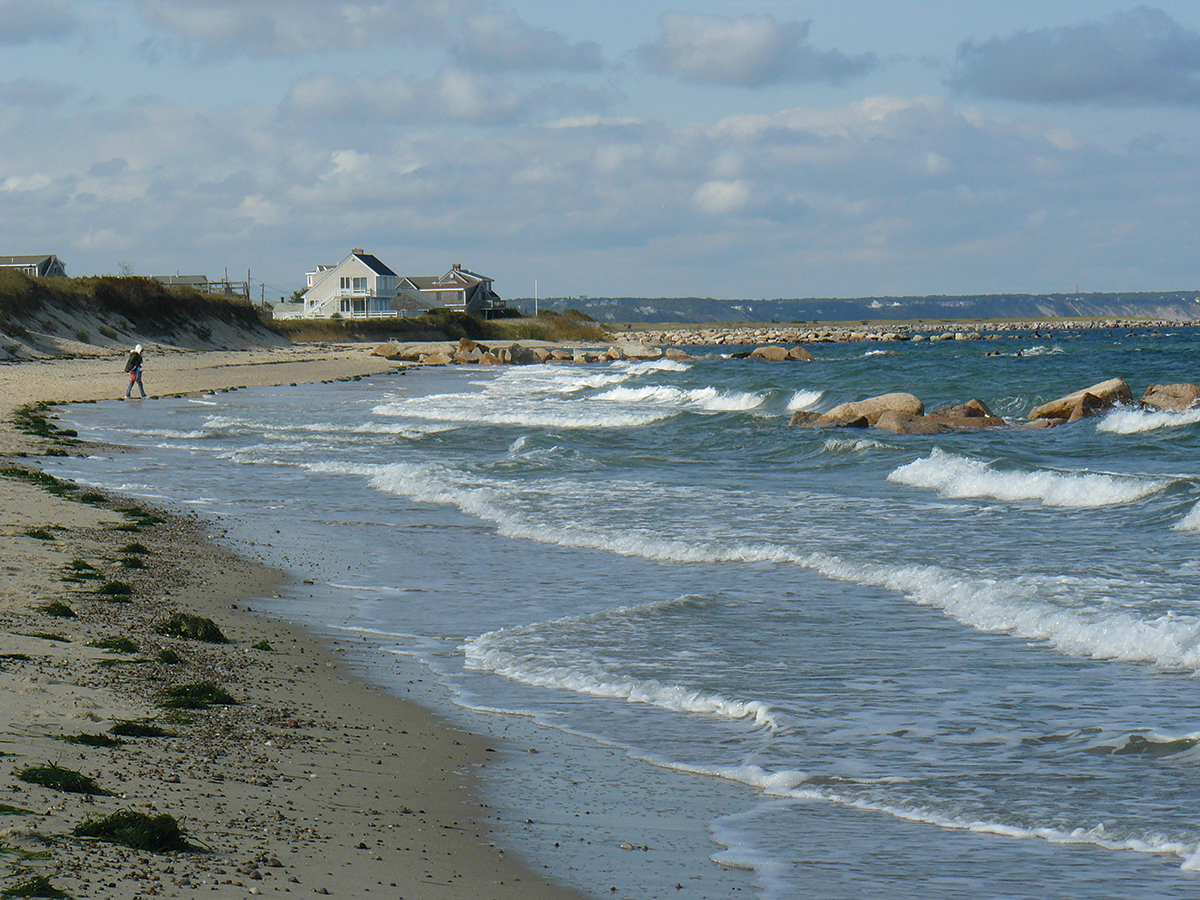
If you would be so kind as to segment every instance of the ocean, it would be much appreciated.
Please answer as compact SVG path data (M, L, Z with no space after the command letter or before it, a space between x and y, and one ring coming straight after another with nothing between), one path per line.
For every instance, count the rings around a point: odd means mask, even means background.
M236 390L191 398L70 406L62 417L84 437L126 446L128 451L47 460L51 473L199 513L231 547L294 573L296 583L254 607L299 621L338 640L363 675L495 740L497 761L484 769L483 794L500 843L559 881L598 897L921 898L1196 896L1200 875L1200 411L1172 415L1126 408L1053 430L998 429L928 436L787 427L791 413L894 391L914 392L931 409L976 398L1015 423L1035 405L1112 377L1125 377L1137 398L1149 384L1198 381L1195 330L1116 329L1003 336L1000 340L812 345L815 363L777 363L725 358L719 348L698 348L696 360L429 369L330 384Z

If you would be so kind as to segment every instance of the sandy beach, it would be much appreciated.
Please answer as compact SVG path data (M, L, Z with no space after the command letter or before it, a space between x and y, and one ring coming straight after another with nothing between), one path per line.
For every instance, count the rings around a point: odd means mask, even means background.
M175 515L158 523L128 497L90 498L77 489L55 493L13 469L37 472L39 455L88 452L85 446L23 432L13 425L14 412L30 404L114 400L124 393L123 354L102 357L34 360L0 366L0 453L7 475L0 479L2 586L0 590L0 688L6 697L2 744L4 787L0 834L4 865L0 887L12 888L40 875L72 897L136 898L285 894L409 898L541 898L578 896L546 882L489 838L489 814L472 789L480 768L504 748L454 729L421 708L348 677L335 652L304 631L253 612L254 598L269 596L285 575L236 557L207 539L203 522ZM370 355L366 344L202 352L146 352L145 384L150 397L243 387L321 381L394 371L398 364ZM180 819L196 852L152 853L70 834L83 820L127 809ZM162 692L171 685L216 682L238 702L180 715L161 707ZM25 769L51 764L90 776L106 795L69 794L19 779ZM127 738L110 747L65 742L65 736L107 734L114 722L147 720L171 731L175 737ZM175 612L210 618L230 642L212 643L167 636L154 630ZM138 649L118 654L93 644L127 637ZM96 588L118 580L132 592L105 598ZM63 604L74 616L47 612L49 604ZM174 651L179 663L161 662L161 651Z

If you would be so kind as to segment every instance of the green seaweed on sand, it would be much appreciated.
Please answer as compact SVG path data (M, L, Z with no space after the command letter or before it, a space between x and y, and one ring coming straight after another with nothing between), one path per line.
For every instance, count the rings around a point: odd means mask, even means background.
M120 552L124 554L133 554L146 555L150 554L150 550L142 544L138 542L131 542L120 548Z
M64 735L57 738L67 743L78 745L94 747L122 747L124 742L104 734L79 733L74 735Z
M181 661L180 655L170 648L162 648L157 655L156 661L162 664L169 665L178 665Z
M97 639L87 643L87 646L106 650L108 652L129 654L138 652L140 648L138 644L132 640L126 637L117 637L113 638Z
M145 563L140 557L134 556L128 556L121 559L120 564L122 568L131 569L141 569L145 568Z
M114 580L108 580L96 590L97 594L109 599L126 598L133 594L133 588L125 582Z
M60 601L52 601L38 607L38 610L47 615L62 618L76 618L76 613L72 610L70 606Z
M169 709L202 710L215 705L237 705L238 701L213 681L170 686L163 691L159 702L162 707Z
M137 850L159 853L173 851L195 851L199 849L186 841L186 832L175 818L167 813L151 816L132 809L124 809L106 816L88 819L76 826L71 833L79 837L89 837L108 842L121 844Z
M59 766L53 762L45 765L28 767L17 773L18 779L24 782L65 792L82 794L111 796L111 792L99 787L92 778L74 770Z
M149 738L163 737L167 738L176 737L177 733L164 728L147 721L124 721L118 721L109 729L109 733L122 737Z
M69 900L70 896L67 892L54 887L48 877L37 875L21 883L0 891L0 897L9 898L46 898L46 900L59 900L63 898Z
M32 811L4 803L0 803L0 816L11 815L35 815Z
M274 649L266 639L264 639L252 645L252 649L254 649L266 652L274 652Z
M208 618L182 613L174 613L164 622L155 627L155 631L160 634L177 638L223 644L229 642L215 622Z
M41 527L32 527L25 530L24 534L29 537L45 541L54 541L55 537L48 528Z

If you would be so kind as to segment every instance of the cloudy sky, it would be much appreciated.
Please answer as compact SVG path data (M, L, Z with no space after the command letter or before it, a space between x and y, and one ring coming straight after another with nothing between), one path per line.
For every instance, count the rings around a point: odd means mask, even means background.
M894 294L1157 290L1200 288L1200 3L1184 0L1141 5L1085 0L905 0L603 0L0 0L0 254L57 252L73 275L116 272L250 275L271 300L304 284L304 272L363 246L402 274L441 274L455 262L491 276L502 296L573 296L839 297Z

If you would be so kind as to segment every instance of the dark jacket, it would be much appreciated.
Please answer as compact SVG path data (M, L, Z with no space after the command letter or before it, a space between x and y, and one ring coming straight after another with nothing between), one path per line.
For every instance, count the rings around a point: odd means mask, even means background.
M124 371L128 373L142 366L142 355L134 351L131 351L125 365Z

